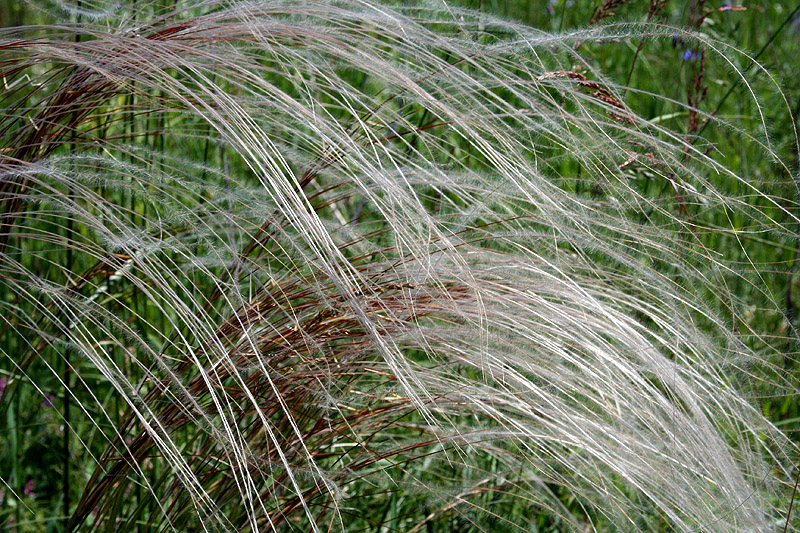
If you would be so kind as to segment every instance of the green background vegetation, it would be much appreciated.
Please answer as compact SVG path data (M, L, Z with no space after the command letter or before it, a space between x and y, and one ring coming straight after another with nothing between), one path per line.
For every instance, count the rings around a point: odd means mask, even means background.
M796 323L800 310L798 210L796 118L800 109L800 4L791 1L733 2L740 10L725 10L722 2L669 1L654 15L648 2L621 3L613 8L591 0L520 1L462 2L463 6L558 35L605 25L609 39L574 44L574 54L563 51L539 59L553 72L579 72L590 80L596 71L631 112L667 130L743 179L735 179L692 157L674 159L702 175L729 199L745 199L733 209L707 207L665 180L645 164L623 165L633 192L622 203L648 198L638 210L629 202L625 215L677 235L672 243L690 257L709 253L709 269L694 279L658 255L634 257L657 271L675 273L676 284L706 303L757 357L730 355L731 379L758 409L797 445L800 427ZM33 318L30 323L7 326L1 334L0 469L0 527L10 531L63 531L66 517L75 510L113 431L111 420L121 425L129 408L103 373L78 354L45 343L43 350L17 331L41 327ZM504 472L496 457L477 448L454 449L443 443L447 456L411 461L414 449L376 464L386 479L402 479L411 463L420 484L439 484L448 497L435 502L418 487L385 487L372 479L349 487L344 528L353 531L408 531L420 524L423 531L513 531L519 523L535 531L560 531L579 523L611 528L610 521L565 487L543 481L542 488L564 507L548 510L551 500L533 501L531 493L517 490L514 472ZM199 117L192 123L170 108L138 116L140 102L155 102L164 95L149 86L97 104L97 118L81 126L100 138L114 138L130 152L115 152L122 178L95 187L144 227L163 208L158 191L170 190L170 173L199 177L196 189L186 188L173 207L232 202L258 197L259 176ZM150 294L147 285L108 277L125 266L123 253L118 263L106 266L107 291L97 294L96 304L112 315L128 315L126 325L157 352L170 340L170 324L182 319L163 310L170 296ZM561 152L547 131L531 133L534 150L523 156L536 160L562 190L589 201L614 204L614 188L591 170L599 159ZM64 285L97 263L95 253L79 254L51 239L12 239L30 270ZM455 134L446 133L426 109L412 109L404 117L419 128L433 127L464 173L490 171L492 162ZM132 486L109 503L105 513L129 516L122 529L166 528L164 523L148 524L156 509L144 485ZM0 27L31 26L57 22L58 4L0 2ZM361 232L386 230L381 214L348 195L342 204L320 202L316 209L328 219L361 217ZM212 264L207 280L177 253L164 255L176 272L187 271L184 287L191 314L201 309L189 296L195 290L211 295L216 288L207 281L224 270ZM445 215L468 203L465 197L424 186L418 187L425 209ZM94 237L88 229L53 218L30 229L41 236L63 235L88 244ZM145 374L121 343L108 347L121 373L135 383ZM305 150L303 163L313 162L313 146L304 146L303 132L288 129L275 135L290 149ZM171 5L130 1L120 9L143 21ZM329 93L309 96L335 118L349 115L331 87ZM149 477L158 492L174 481L154 451ZM404 438L426 419L409 407L404 415L409 429L393 428L397 435L379 433L375 440ZM670 519L653 511L649 519L633 520L644 530L669 530ZM197 232L188 245L196 257L209 258L215 250ZM338 74L366 93L373 79L354 68L350 79L344 66ZM568 113L582 114L581 105L548 88ZM277 528L304 530L307 519L299 513ZM189 450L200 436L189 427L176 430ZM332 185L335 179L323 174L309 190L310 197ZM159 179L139 189L136 174L143 166ZM249 189L228 194L226 178L236 174ZM24 306L9 285L0 296L9 307ZM55 158L72 152L71 138L65 134L62 145L47 156ZM402 98L387 103L387 123L403 109ZM474 41L488 45L504 38L488 29ZM775 505L787 512L792 489L788 483ZM642 22L642 37L613 38L614 31L629 32ZM629 276L636 266L611 263L607 270ZM376 382L376 395L396 395L391 383ZM592 87L582 86L586 107L598 103ZM265 55L259 60L266 70L286 59ZM86 22L87 16L61 11L62 21ZM224 321L224 309L210 305L209 320ZM424 352L409 348L407 357L425 366ZM524 444L511 442L502 453L524 454ZM725 250L724 268L717 268L711 250ZM486 94L513 100L503 88L486 88ZM475 506L465 510L449 503L464 496ZM340 458L320 456L319 462L335 469ZM471 469L449 471L448 460L470 465ZM586 249L586 257L608 263L606 255ZM111 530L111 523L88 517L88 523ZM391 236L374 238L377 245L392 246ZM302 309L304 295L299 292L290 305ZM313 267L299 268L300 276L314 277ZM259 227L255 210L244 224ZM89 157L67 163L90 167ZM499 472L504 481L481 484ZM226 191L216 198L209 197L214 186ZM529 206L521 199L514 207L524 213ZM723 50L724 58L710 51L711 43ZM767 139L776 158L764 154ZM713 333L717 325L697 322ZM65 437L65 416L73 430ZM188 519L182 531L198 526ZM242 248L248 241L231 236ZM285 79L281 90L294 90ZM279 258L268 269L279 271Z

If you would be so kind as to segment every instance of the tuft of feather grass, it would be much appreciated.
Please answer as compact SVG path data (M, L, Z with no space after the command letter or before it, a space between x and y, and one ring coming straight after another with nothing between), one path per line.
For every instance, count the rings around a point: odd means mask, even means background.
M0 68L7 83L0 122L2 335L16 381L53 369L69 352L73 379L68 395L84 414L81 465L92 464L67 529L285 530L417 529L449 512L477 530L525 529L534 511L567 528L606 523L622 529L771 530L779 518L794 448L750 402L747 377L766 375L767 360L740 330L747 307L730 287L741 282L778 307L756 269L740 264L739 227L790 237L796 220L778 199L712 158L703 147L636 113L616 85L576 52L576 45L671 36L671 27L618 25L558 36L460 9L418 5L398 8L367 2L196 2L108 12L98 3L82 23L0 30ZM738 52L724 45L687 34L724 63ZM655 194L639 182L645 173L671 194ZM766 156L779 160L765 135L754 137ZM692 107L696 117L748 135ZM748 187L746 194L732 194L725 183Z

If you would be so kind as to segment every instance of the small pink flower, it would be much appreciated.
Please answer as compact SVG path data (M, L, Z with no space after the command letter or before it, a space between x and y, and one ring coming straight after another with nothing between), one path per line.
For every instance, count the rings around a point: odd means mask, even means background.
M29 479L26 483L23 490L23 494L33 499L37 498L36 497L36 493L34 491L34 483L33 479Z
M7 378L5 377L0 377L0 398L2 397L4 389L6 388L7 382Z

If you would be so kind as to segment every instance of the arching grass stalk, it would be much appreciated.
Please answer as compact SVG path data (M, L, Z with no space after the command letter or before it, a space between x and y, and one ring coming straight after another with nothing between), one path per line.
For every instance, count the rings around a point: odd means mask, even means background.
M145 3L78 23L0 31L0 68L13 89L3 92L0 137L3 350L19 395L55 383L58 357L72 362L74 411L67 422L82 450L81 500L69 511L69 530L308 530L396 528L410 531L455 514L462 526L495 531L527 528L534 513L558 527L674 528L728 531L769 529L780 520L792 446L748 398L750 378L767 381L777 395L793 386L769 366L768 337L740 329L750 309L740 287L780 313L754 263L741 263L742 231L766 232L791 241L785 205L677 134L638 116L614 85L575 51L575 44L666 37L658 26L622 26L557 36L459 9L406 6L401 10L369 3L201 2L164 9ZM640 172L680 194L683 208L636 185ZM704 116L762 146L763 157L774 157L768 140ZM571 192L577 174L591 181L586 195ZM706 42L721 61L736 50Z

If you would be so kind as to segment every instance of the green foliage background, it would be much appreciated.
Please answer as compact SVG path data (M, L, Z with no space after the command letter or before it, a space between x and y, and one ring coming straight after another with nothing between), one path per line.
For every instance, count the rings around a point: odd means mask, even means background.
M656 16L648 16L648 2L622 3L593 24L602 3L590 0L462 2L463 6L559 35L599 26L629 32L642 22L642 37L576 43L574 56L564 53L541 59L554 71L588 72L575 58L605 75L605 81L623 94L626 107L648 121L674 133L744 180L719 172L704 176L729 198L746 200L740 211L707 208L635 161L627 166L632 187L653 204L642 212L640 221L685 235L687 251L726 250L728 272L709 265L707 286L685 278L685 291L697 293L727 321L726 326L758 356L758 364L731 355L731 377L758 409L797 445L799 436L797 318L800 313L799 252L796 119L800 108L800 4L788 0L733 4L742 10L728 10L728 3L670 1ZM32 348L6 328L0 337L0 377L4 378L0 414L0 491L0 528L10 531L62 531L68 514L63 502L77 504L107 444L100 432L113 433L108 420L123 420L126 407L106 378L84 358L68 359L74 370L65 372L60 356L44 353L28 365L24 377L15 371L18 354L30 354ZM561 531L581 522L599 529L610 527L607 517L588 506L563 486L544 485L564 507L548 510L549 502L530 502L516 493L511 471L503 483L481 493L481 481L503 468L492 455L467 447L446 455L471 466L470 480L453 478L453 487L472 486L476 492L465 494L442 486L452 499L468 497L475 507L461 510L412 489L375 487L366 482L349 489L362 491L358 498L349 497L345 529L353 531L409 531L418 525L428 531L513 531L522 523L534 531ZM97 124L97 135L120 138L130 145L130 160L148 159L149 154L172 154L152 163L155 168L178 168L179 173L222 182L228 174L239 175L257 191L258 177L230 148L207 141L213 135L208 124L179 122L170 109L150 115L144 123L134 119L136 99L159 99L160 93L122 94L105 109L122 117L109 125ZM136 309L127 325L156 347L165 342L163 334L177 318L164 311L158 296L149 299L131 283L112 283L96 302L110 311ZM556 145L543 143L537 156L562 190L593 201L613 203L612 190L576 157L562 157ZM75 276L91 267L96 257L63 252L50 262L41 260L54 241L28 240L29 269L51 278ZM51 24L59 14L59 4L0 1L0 27ZM132 218L146 219L160 208L149 197L157 188L142 191L122 180L111 193ZM491 164L455 134L446 140L465 170L484 171ZM60 236L74 231L79 241L92 240L87 229L54 223L37 231ZM131 377L143 374L125 351L116 346L113 350L120 372ZM432 457L414 472L438 471L434 484L446 478L447 460ZM332 206L319 207L326 215L350 219L363 208L354 200L335 212ZM669 530L669 517L654 515L635 524L643 530ZM142 511L124 527L146 531L152 504L142 503ZM402 455L380 465L390 478L406 472ZM145 14L171 5L130 1L126 9ZM334 93L314 97L318 105L337 115ZM381 231L381 218L366 212L362 229ZM434 190L422 189L427 208L436 208L442 200ZM435 122L424 110L406 118L421 127ZM65 377L85 403L66 397L59 374ZM195 197L173 199L176 203L201 204L206 191L198 185ZM129 501L144 502L147 489L141 485L128 490ZM785 485L777 505L787 511L793 486ZM709 53L702 61L701 50L717 45L731 63ZM358 71L349 80L357 88L373 82ZM301 517L280 527L300 531L309 525ZM166 484L161 465L154 460L153 481ZM198 258L211 253L199 239L193 249ZM10 306L18 305L12 290L0 296ZM72 428L72 439L65 439L65 408ZM496 37L489 32L474 38L489 43ZM78 23L79 11L60 13ZM764 156L767 141L778 158ZM425 418L410 414L409 427ZM186 429L187 448L192 446L193 433ZM420 352L409 351L409 358L425 359ZM759 212L759 219L747 217L748 209ZM53 157L69 151L68 142ZM321 178L317 191L331 183ZM707 113L723 122L705 121ZM457 207L462 200L454 195L450 200ZM123 496L111 506L126 505ZM187 295L195 280L186 280ZM499 87L494 95L508 98ZM669 216L683 220L683 228ZM766 194L754 195L752 186ZM14 326L35 328L34 323Z

